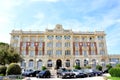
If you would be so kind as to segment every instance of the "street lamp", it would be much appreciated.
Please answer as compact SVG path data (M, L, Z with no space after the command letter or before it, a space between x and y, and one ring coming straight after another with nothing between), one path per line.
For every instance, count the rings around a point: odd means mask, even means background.
M37 63L35 65L35 69L38 69L38 62L39 58L38 60L37 58L35 63Z

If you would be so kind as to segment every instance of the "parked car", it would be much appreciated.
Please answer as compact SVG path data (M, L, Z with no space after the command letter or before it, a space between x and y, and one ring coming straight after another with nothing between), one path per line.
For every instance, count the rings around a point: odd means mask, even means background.
M51 74L49 70L42 70L44 71L40 71L37 77L40 78L50 78L51 76Z
M93 71L90 69L82 69L83 73L87 75L89 77L95 76Z
M57 75L59 76L57 77L66 78L75 78L75 76L76 78L75 73L74 74L72 70L66 70L68 69L64 70L61 70L61 73Z
M103 73L104 72L94 69L92 69L93 72L95 76L101 76Z
M110 69L106 69L102 72L104 73L108 73Z
M61 74L62 76L62 72L66 71L66 68L61 68L57 70L57 76L58 78Z
M28 70L24 70L22 73L22 76L29 76L30 73L34 71L31 69Z
M38 75L40 71L41 70L37 70L29 72L27 76L30 77L34 77L38 76Z
M82 78L87 77L87 74L86 74L81 70L74 69L73 72L74 73L75 73L76 78Z

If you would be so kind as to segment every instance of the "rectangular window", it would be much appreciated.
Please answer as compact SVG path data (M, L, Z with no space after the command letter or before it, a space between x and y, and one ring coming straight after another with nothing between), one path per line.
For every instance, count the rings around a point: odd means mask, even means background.
M30 51L29 55L30 53L30 57L36 56L35 55L35 51Z
M99 43L99 47L104 47L104 44L103 43Z
M39 56L42 55L42 50L39 50L38 53Z
M53 50L48 50L47 53L47 55L52 56L53 52Z
M26 51L22 51L22 55L25 56L26 55Z
M34 46L34 41L33 43L32 41L30 46L33 48Z
M75 52L76 57L77 56L79 55L79 51L77 49Z
M65 55L70 55L70 53L71 55L70 50L65 50Z
M26 46L26 42L24 42L23 45L24 49Z
M83 47L87 47L87 45L84 41L83 46Z
M94 47L94 43L91 43L91 47Z
M100 55L104 55L104 53L105 55L104 50L100 50Z
M91 55L95 55L95 51L93 49L91 52Z
M47 47L53 47L53 43L52 42L48 42L50 43L47 43Z
M79 47L79 43L77 42L75 42L75 47L79 48L77 47Z
M59 43L56 43L56 47L62 47L62 43L61 42L57 42Z
M56 54L57 56L61 56L62 54L62 50L56 50Z
M87 56L87 51L85 50L83 50L83 55L86 56Z
M65 42L65 47L70 47L70 42Z
M41 48L42 48L43 43L41 41L39 44L40 49Z

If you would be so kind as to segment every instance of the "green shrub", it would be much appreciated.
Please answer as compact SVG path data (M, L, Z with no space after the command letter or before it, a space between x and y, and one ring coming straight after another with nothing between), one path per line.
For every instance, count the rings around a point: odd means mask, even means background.
M91 66L86 66L85 68L91 69Z
M109 71L110 75L113 77L120 77L120 68L118 67L113 67L115 68L111 68Z
M0 76L6 76L4 74L0 74Z
M111 69L112 68L111 64L110 64L106 65L107 70L108 69Z
M47 68L44 66L42 66L42 70L46 70Z
M16 63L11 63L8 67L6 72L8 76L9 75L16 75L21 74L21 70L20 66Z
M102 66L101 65L97 65L96 68L98 70L102 71Z
M116 67L120 67L120 64L116 64Z
M6 71L7 67L5 66L0 66L0 74L4 76L5 74L6 76Z
M77 65L73 67L76 69L81 69L81 67Z

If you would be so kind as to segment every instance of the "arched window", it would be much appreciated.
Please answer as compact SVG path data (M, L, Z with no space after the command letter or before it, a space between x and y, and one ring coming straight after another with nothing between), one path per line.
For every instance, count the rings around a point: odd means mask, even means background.
M42 60L38 60L37 63L37 68L40 69L42 68Z
M48 60L47 65L48 67L52 67L52 60Z
M34 67L34 63L32 59L30 60L29 61L29 67L32 68Z
M49 35L46 37L50 40L54 39L53 38L53 35Z
M21 67L24 68L26 67L26 63L24 59L22 62L21 60Z
M77 66L80 66L80 60L77 59L75 62Z
M92 67L96 67L96 60L94 59L92 59Z
M62 36L56 36L57 41L58 40L61 40L62 38Z
M87 66L88 64L88 60L86 58L84 61L84 66Z
M70 60L66 60L66 67L70 67Z
M105 60L103 59L101 59L101 65L104 66L105 66Z

